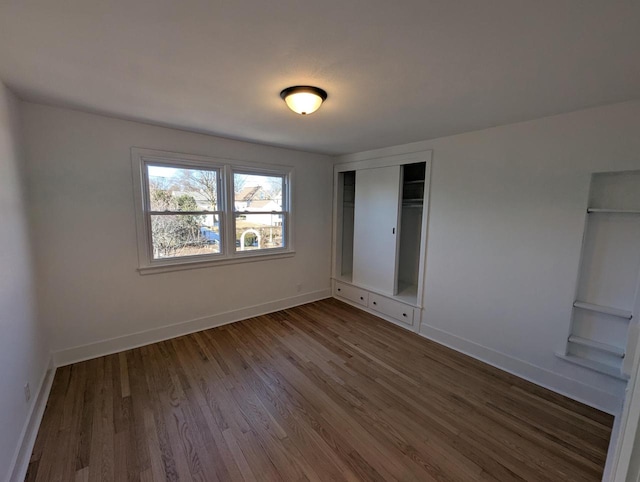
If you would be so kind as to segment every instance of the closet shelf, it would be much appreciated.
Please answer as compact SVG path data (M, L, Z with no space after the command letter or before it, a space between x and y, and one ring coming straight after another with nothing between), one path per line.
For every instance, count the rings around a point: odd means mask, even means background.
M414 180L410 181L404 181L404 184L424 184L425 182L425 180Z
M628 377L621 372L620 368L603 363L583 358L573 355L556 353L556 356L563 360L592 370L621 380L628 380Z
M577 300L573 305L576 308L582 309L590 311L597 312L622 318L629 320L633 319L632 318L632 312L627 310L593 304Z
M402 203L402 207L405 208L421 208L423 207L423 203L421 202L409 202L403 201Z
M589 213L604 213L621 214L625 214L640 215L640 210L623 210L617 209L597 208L588 208L587 211Z
M625 357L625 350L617 346L612 345L585 338L574 335L570 335L568 339L569 342L578 345L601 351L621 358Z

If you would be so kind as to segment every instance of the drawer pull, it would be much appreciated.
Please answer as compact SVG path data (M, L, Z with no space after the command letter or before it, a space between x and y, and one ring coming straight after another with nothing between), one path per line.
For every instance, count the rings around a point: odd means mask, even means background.
M362 301L364 299L361 295L360 298Z
M338 288L337 291L340 292L341 290L341 288Z
M405 317L408 315L405 313L403 313L402 316Z
M373 305L377 305L377 301L376 303L374 300Z

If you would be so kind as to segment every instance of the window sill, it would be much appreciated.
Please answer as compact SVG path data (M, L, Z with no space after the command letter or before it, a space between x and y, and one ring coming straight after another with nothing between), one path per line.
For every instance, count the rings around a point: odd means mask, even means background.
M144 275L157 274L176 271L207 268L227 265L287 258L295 256L295 251L285 251L287 252L269 253L236 254L235 256L221 259L214 259L172 262L143 266L136 268L140 275Z

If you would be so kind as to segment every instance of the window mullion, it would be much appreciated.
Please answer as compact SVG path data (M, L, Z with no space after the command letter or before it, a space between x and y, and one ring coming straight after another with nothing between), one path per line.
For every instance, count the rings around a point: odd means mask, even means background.
M234 200L235 193L232 167L228 165L224 167L225 195L225 230L226 234L225 238L227 247L226 248L226 256L235 256L235 198Z

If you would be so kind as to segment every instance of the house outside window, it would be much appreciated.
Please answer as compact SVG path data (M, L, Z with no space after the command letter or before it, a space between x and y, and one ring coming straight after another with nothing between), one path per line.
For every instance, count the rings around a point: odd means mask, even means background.
M236 245L240 251L284 248L286 244L286 223L287 212L283 205L283 196L286 191L286 175L265 174L257 175L248 171L234 172L234 212L236 240Z

